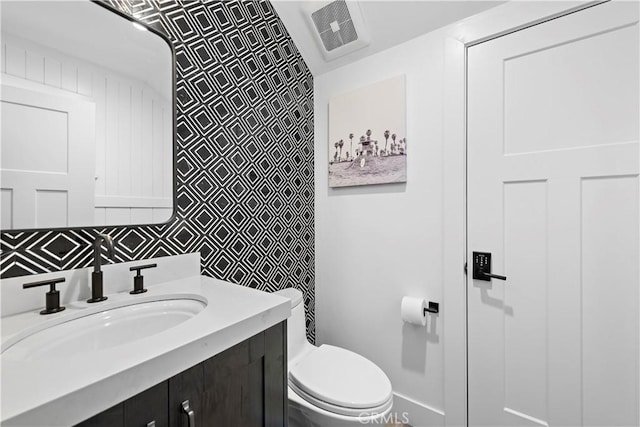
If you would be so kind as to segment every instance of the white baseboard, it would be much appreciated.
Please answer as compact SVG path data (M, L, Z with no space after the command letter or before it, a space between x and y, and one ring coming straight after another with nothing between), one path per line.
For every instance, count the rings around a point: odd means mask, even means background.
M413 427L436 427L445 425L445 415L442 410L436 409L394 391L394 402L392 412L396 414L397 421L410 424Z

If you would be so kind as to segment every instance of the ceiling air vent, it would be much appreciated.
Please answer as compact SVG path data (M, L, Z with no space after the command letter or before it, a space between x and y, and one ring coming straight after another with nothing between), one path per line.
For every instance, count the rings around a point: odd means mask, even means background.
M326 60L331 60L369 45L369 39L358 4L354 1L336 0L325 5L319 9L313 10L308 10L308 17L310 17L316 39ZM317 6L317 1L308 6L310 7Z

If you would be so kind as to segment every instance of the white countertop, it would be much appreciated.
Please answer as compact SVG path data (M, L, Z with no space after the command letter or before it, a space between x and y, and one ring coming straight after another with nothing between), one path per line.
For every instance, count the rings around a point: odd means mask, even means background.
M147 299L162 295L173 295L177 298L196 294L207 300L207 307L194 317L165 331L140 340L95 352L87 352L58 360L54 358L24 362L0 355L1 374L1 426L72 426L181 372L286 319L291 313L289 300L276 295L202 276L196 276L150 286L147 293L134 296L126 292L111 294L105 303L91 304L81 301L68 304L66 311L46 316L39 315L37 310L8 317L2 319L2 339L4 343L26 327L33 327L39 323L50 322L57 316L63 317L76 316L83 311L94 310L101 304L107 309L110 303L143 297Z

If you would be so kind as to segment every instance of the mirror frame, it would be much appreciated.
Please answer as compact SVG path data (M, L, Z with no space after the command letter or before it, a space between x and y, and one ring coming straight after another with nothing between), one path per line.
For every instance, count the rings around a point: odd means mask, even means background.
M73 230L137 227L144 227L163 226L173 222L177 216L177 114L176 56L175 49L167 35L148 24L139 20L134 17L119 10L102 0L87 0L92 3L131 22L143 26L147 31L160 37L168 46L171 56L171 100L172 116L171 120L173 128L172 135L172 167L173 171L172 200L173 200L172 213L167 221L160 223L126 224L113 224L64 227L34 228L20 229L0 229L0 233L4 234L45 232L52 231L61 232Z

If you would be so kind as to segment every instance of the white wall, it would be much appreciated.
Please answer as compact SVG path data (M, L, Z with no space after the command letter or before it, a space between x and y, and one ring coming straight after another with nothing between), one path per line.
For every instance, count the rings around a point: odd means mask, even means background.
M96 121L95 221L94 225L119 224L138 224L167 221L172 213L173 175L172 123L171 102L138 79L123 75L71 56L17 37L3 34L2 47L2 73L34 83L86 97L95 103Z
M359 352L378 364L389 376L394 387L396 411L410 410L411 425L466 425L466 341L464 209L464 125L465 45L549 17L578 6L580 2L513 2L488 11L314 78L315 121L316 326L318 343L334 344ZM331 96L401 74L406 76L407 100L407 184L329 189L327 181L328 106ZM439 316L429 316L427 327L419 328L403 324L399 313L401 298L406 295L417 296L441 303Z
M443 409L443 373L442 316L429 316L426 329L403 324L399 310L403 295L417 296L442 303L443 187L443 94L444 46L441 31L427 35L315 78L316 243L316 275L317 339L319 343L331 343L359 352L377 363L390 376L395 391L433 408L435 420ZM407 107L407 184L401 184L329 189L327 181L327 107L331 96L365 85L402 74L406 75Z

